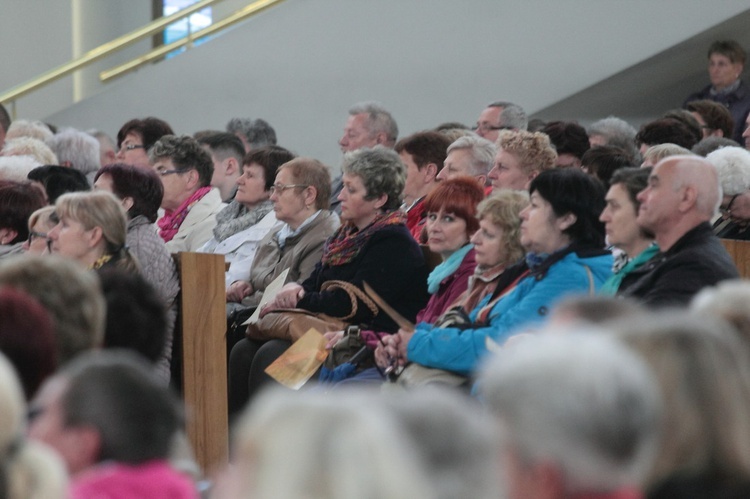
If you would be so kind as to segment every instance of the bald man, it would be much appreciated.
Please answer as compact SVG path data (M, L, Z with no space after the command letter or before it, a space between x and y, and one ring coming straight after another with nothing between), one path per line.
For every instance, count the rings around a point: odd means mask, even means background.
M657 163L649 177L648 186L637 195L641 204L636 222L645 230L653 234L661 251L649 262L623 280L618 294L632 297L650 306L657 307L686 305L698 291L705 287L714 285L720 281L740 277L732 260L717 237L713 234L710 221L718 208L721 198L718 176L715 167L703 158L695 156L670 156Z

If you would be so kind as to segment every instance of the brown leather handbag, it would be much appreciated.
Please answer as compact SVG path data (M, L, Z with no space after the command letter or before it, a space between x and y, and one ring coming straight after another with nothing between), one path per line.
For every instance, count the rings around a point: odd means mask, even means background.
M294 342L303 335L312 327L321 333L344 330L351 323L347 321L356 315L358 308L358 300L362 302L375 316L378 312L378 308L371 298L359 288L348 282L335 280L325 282L321 287L321 291L332 289L342 289L347 292L351 302L351 312L343 317L334 317L321 313L315 313L302 309L281 309L272 311L268 313L256 323L248 325L246 333L247 338L255 340L281 339Z

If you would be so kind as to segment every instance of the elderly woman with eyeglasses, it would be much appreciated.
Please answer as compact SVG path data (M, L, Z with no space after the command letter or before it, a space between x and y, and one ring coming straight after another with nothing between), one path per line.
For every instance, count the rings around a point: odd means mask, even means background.
M294 154L282 147L276 146L269 146L251 151L243 158L242 174L237 180L237 189L234 199L217 214L213 235L198 251L217 254L223 254L229 266L226 275L226 283L227 289L233 283L247 278L255 255L261 241L278 224L270 197L275 176L280 166L294 158Z
M340 225L338 216L329 209L330 185L330 175L326 166L317 160L306 158L296 158L279 167L275 182L270 188L273 213L281 225L266 234L259 245L249 272L244 279L233 282L227 289L227 302L241 302L248 307L257 305L266 286L288 268L287 282L302 282L310 276L322 255L324 243Z

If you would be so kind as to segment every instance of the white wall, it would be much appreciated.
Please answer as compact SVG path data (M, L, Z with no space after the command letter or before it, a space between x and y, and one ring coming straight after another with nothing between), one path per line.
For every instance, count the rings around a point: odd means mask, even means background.
M222 128L231 116L264 117L276 128L281 144L337 167L340 156L337 144L349 105L362 100L377 100L393 111L403 135L447 121L461 121L471 125L487 102L499 99L516 101L532 113L547 108L670 49L748 10L747 0L726 0L709 4L700 0L565 0L529 0L521 3L508 0L287 0L216 39L174 59L144 68L109 85L108 90L45 118L59 125L102 128L112 134L130 117L154 115L168 120L179 134L210 128ZM705 66L705 43L694 46L695 71ZM683 96L676 93L670 97L678 105ZM683 95L695 89L687 87L679 90Z

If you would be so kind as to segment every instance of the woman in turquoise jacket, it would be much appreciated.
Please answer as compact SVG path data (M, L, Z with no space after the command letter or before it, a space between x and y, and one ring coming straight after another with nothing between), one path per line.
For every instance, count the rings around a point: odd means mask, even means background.
M527 252L526 257L504 272L495 292L480 302L468 315L471 324L465 327L438 328L420 322L413 333L401 330L398 335L392 335L376 353L379 364L404 365L409 362L468 375L472 374L493 345L502 345L509 337L543 321L553 306L561 298L572 293L593 294L611 274L612 258L610 252L604 250L604 229L598 218L604 206L604 189L598 182L578 169L556 169L543 172L532 181L529 188L531 204L521 212L521 243Z

